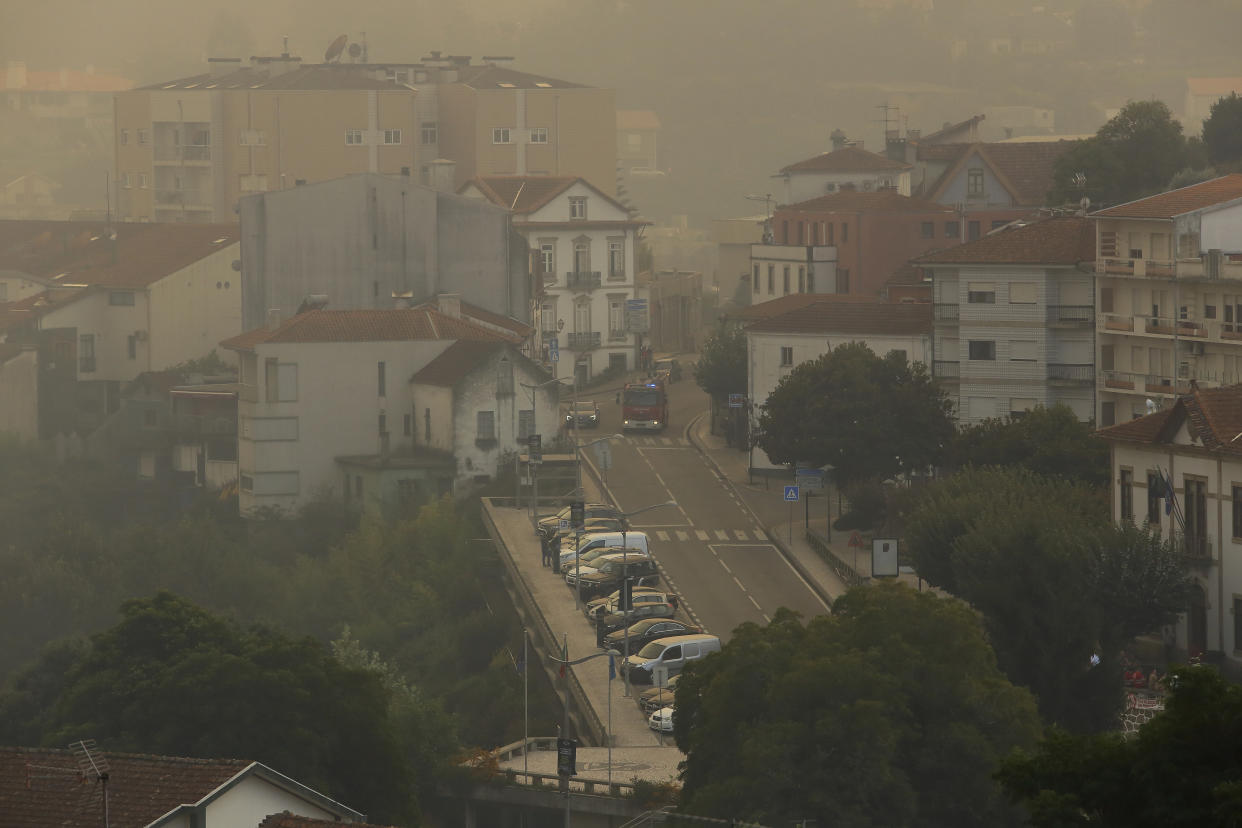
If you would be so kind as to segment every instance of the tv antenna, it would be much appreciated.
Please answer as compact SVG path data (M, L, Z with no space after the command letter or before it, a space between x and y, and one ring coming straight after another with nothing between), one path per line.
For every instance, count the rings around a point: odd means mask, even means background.
M890 133L890 123L899 123L899 106L885 102L875 107L882 110L882 118L876 119L876 122L883 123L884 127L884 138L886 142Z
M72 743L68 746L76 758L79 770L84 780L92 780L99 783L102 796L103 820L103 828L109 828L109 819L107 785L110 775L110 770L106 758L99 752L95 739L89 739Z

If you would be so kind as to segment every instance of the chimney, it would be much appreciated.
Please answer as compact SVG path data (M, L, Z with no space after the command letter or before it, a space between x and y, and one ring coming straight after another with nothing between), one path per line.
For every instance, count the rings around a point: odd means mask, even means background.
M429 176L428 185L439 192L453 193L455 189L454 185L456 162L451 159L434 159L429 166Z
M902 138L897 130L887 130L886 135L885 154L888 159L905 163L906 157L906 139Z
M267 326L268 330L275 330L280 326L281 321L279 308L269 308L267 312Z
M410 290L405 292L395 292L391 294L394 304L395 309L408 309L412 307L413 294Z
M839 129L834 129L830 136L830 140L834 151L841 149L847 144L847 137L845 133Z
M216 78L224 76L241 68L241 58L210 57L207 60L211 77Z
M24 61L8 61L7 66L7 81L6 86L10 89L21 89L26 87L27 81L26 66Z
M459 294L451 293L440 294L436 297L437 305L439 312L446 316L457 319L461 319L461 302Z

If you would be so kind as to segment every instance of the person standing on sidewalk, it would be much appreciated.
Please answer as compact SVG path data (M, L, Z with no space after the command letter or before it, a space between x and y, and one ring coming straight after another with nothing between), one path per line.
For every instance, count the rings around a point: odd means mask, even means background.
M674 593L669 594L669 603L671 606L675 616L679 608L679 597Z

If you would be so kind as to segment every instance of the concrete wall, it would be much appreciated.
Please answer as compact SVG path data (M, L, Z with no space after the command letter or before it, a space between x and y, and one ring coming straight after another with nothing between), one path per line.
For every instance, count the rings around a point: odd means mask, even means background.
M322 807L266 781L252 776L243 780L208 805L204 821L205 825L256 825L267 816L285 811L298 815L320 819L332 820L339 816Z
M39 362L37 349L30 348L7 360L0 362L0 433L15 437L22 442L34 441L39 438L38 384Z
M49 286L30 279L28 274L17 271L0 271L0 302L13 302L47 290Z
M162 370L185 361L205 356L213 350L226 362L235 361L235 353L217 347L220 341L242 332L242 274L233 269L232 264L240 258L240 243L233 243L150 286L151 314L148 343L139 343L149 348L152 370Z
M111 291L104 289L86 291L83 296L44 315L39 321L40 329L65 328L77 328L79 361L78 372L79 381L111 380L124 382L134 379L138 374L150 369L150 342L135 342L135 358L129 358L128 339L137 331L147 330L149 317L148 305L149 299L145 291L137 290L131 291L134 302L133 306L109 304ZM83 356L81 345L81 336L94 336L95 366L93 371L82 371L80 361Z

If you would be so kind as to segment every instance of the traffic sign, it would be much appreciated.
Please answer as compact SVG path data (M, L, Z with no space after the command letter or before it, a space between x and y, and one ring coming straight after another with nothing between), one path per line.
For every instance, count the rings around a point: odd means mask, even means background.
M541 439L541 435L537 434L533 434L528 437L528 454L529 462L537 464L542 463Z
M733 408L744 408L745 395L743 394L735 393L728 395L728 407Z
M821 469L809 469L798 468L796 472L797 483L801 488L809 490L822 490L824 486L824 471Z
M549 360L554 363L559 361L559 345L557 336L553 336L548 340L549 356Z
M575 501L570 504L571 511L570 516L571 524L576 528L584 526L585 509L585 505L584 501Z
M799 487L796 485L786 485L784 488L784 500L788 502L797 502L799 499Z
M856 531L852 533L848 543L848 546L852 548L862 548L864 545L861 537L859 533Z
M612 467L612 461L611 448L607 440L597 443L594 447L594 449L599 467L602 471L609 471Z
M561 737L557 741L557 771L560 776L567 777L576 775L576 754L577 740Z
M647 333L649 329L648 312L648 304L646 299L627 299L626 304L626 328L629 333Z

